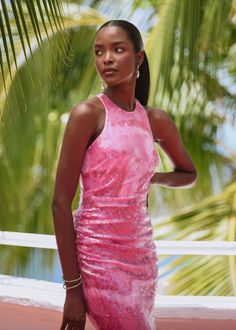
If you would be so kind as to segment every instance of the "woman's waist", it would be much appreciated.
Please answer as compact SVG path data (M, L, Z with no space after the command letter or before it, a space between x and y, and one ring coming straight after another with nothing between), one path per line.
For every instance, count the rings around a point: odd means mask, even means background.
M87 194L82 193L80 197L79 208L96 208L109 207L120 208L120 209L129 207L132 208L140 208L140 209L145 206L146 208L146 203L147 195L142 194L136 195L123 196L111 195L96 195L89 193L85 193Z
M137 256L150 257L156 257L156 247L151 233L148 235L141 237L136 235L130 236L122 236L118 237L117 235L108 236L110 235L84 235L84 233L78 232L76 234L76 239L77 251L82 255L89 257L95 256L102 259L109 256L116 257L120 256L120 257L131 260L132 258L137 259Z
M118 230L121 228L131 228L131 230L147 227L151 227L151 218L146 205L140 205L136 204L128 205L116 205L115 203L109 204L105 202L104 205L102 202L98 203L91 203L87 201L82 203L77 209L73 211L73 215L74 221L75 226L79 225L84 226L91 226L91 228L95 228L101 226L110 226L110 228L115 228L113 229Z
M113 244L123 246L142 246L149 245L153 238L153 228L151 222L150 216L148 215L141 217L136 217L132 215L116 216L117 217L105 216L102 214L92 215L86 212L81 212L74 216L74 226L77 239L79 240L81 244L90 245L104 245L108 246Z

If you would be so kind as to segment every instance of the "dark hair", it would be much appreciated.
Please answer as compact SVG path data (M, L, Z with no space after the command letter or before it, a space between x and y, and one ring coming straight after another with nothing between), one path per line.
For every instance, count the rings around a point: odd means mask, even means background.
M144 52L144 59L142 64L140 65L139 70L140 74L138 79L136 81L135 93L135 97L139 100L142 105L147 105L148 101L150 86L150 74L148 60L145 51ZM143 41L140 33L136 26L129 22L124 20L110 20L103 24L98 30L98 31L107 26L116 26L121 28L127 33L128 37L132 43L134 48L135 53L140 52L138 51L144 50L143 47Z

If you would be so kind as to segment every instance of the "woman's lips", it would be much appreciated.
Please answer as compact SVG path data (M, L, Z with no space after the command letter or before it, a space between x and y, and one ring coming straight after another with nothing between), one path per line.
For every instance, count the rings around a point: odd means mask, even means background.
M106 68L108 69L103 70L103 74L107 76L111 76L112 75L116 73L114 72L118 71L112 68L108 68L110 69Z

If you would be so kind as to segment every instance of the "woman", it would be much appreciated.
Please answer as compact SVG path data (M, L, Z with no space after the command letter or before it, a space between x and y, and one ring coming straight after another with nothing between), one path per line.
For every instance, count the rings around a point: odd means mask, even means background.
M94 51L96 69L106 86L103 92L75 106L71 111L65 132L57 172L52 207L55 231L65 284L66 298L61 329L84 329L86 312L96 329L123 330L139 330L155 329L153 310L157 284L157 258L150 218L147 208L147 197L150 184L157 184L169 187L182 187L191 186L196 180L196 170L182 142L176 126L164 111L147 106L149 90L149 69L140 33L133 24L122 20L114 20L106 23L100 27L95 36ZM153 173L159 159L154 146L154 141L158 143L173 163L173 171L166 173ZM79 181L80 183L80 200L78 209L71 213L71 206Z

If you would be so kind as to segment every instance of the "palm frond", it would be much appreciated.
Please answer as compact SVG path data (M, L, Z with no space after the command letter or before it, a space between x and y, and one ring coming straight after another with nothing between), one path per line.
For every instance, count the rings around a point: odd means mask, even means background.
M49 34L64 30L65 27L62 18L61 1L29 1L27 0L24 4L21 0L7 2L2 0L0 2L0 27L2 43L0 45L0 64L2 74L0 80L0 86L5 87L0 93L1 106L0 111L0 117L2 112L2 108L10 85L19 66L22 52L26 61L29 56L33 57L33 40L39 48L45 37L49 38ZM57 47L62 50L60 55L64 55L63 51L65 43L65 34L63 33L59 37Z
M180 131L185 144L197 167L200 178L196 187L187 192L178 192L178 207L188 204L190 200L197 201L201 195L214 193L214 185L208 183L216 179L211 173L212 167L216 168L217 176L223 185L226 183L223 171L225 171L224 160L216 143L218 130L225 120L226 115L235 113L236 97L223 83L220 74L223 68L229 72L229 53L236 41L232 37L234 29L233 17L235 10L232 1L221 2L186 0L180 1L168 0L161 2L156 12L156 20L146 39L146 49L149 57L151 76L151 86L150 103L155 107L164 109L172 116ZM153 188L154 194L153 200L157 199L160 206L167 200L172 201L176 200L172 191L162 190L162 195ZM164 168L168 166L168 159L161 154ZM217 106L221 99L221 107ZM212 28L207 29L210 23ZM183 204L179 202L182 198Z
M171 216L154 225L154 235L156 240L220 240L225 241L227 240L236 241L236 183L234 182L218 194L207 198L195 205L177 211ZM235 256L224 257L218 256L181 256L176 259L165 267L164 272L172 271L169 279L172 283L170 287L165 288L167 294L174 294L211 295L236 295L236 284L235 280L236 268L236 260ZM219 284L219 277L221 280Z
M216 81L217 71L233 43L230 32L233 27L232 15L233 7L233 1L227 1L225 2L184 0L180 2L173 0L168 0L163 2L157 15L157 23L150 32L148 40L147 49L150 59L150 67L153 74L152 80L151 103L162 105L164 101L164 92L171 97L177 86L185 81L188 87L192 86L192 82L197 82L204 88L208 95L208 99L217 96L222 96L220 88L215 88L214 83Z

